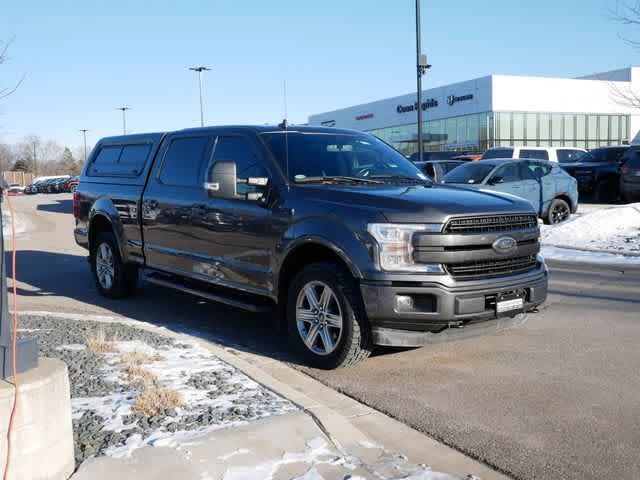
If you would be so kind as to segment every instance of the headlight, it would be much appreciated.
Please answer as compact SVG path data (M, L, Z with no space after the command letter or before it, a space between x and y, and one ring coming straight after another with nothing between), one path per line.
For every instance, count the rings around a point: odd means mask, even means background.
M412 240L413 234L418 232L433 233L440 233L442 229L442 224L387 224L376 223L372 224L368 224L367 229L377 242L379 249L379 263L382 270L389 271L419 272L426 273L444 273L443 267L439 264L416 264L413 259L413 247Z

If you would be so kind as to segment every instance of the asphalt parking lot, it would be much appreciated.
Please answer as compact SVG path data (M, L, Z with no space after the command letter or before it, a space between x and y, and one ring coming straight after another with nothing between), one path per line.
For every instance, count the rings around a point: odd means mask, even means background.
M353 368L330 372L306 370L311 376L519 479L640 478L640 297L640 272L609 271L601 267L557 268L551 268L551 294L545 308L520 328L493 336L415 350L381 350L371 359ZM39 195L14 198L16 209L25 220L29 231L18 238L19 309L119 315L211 335L224 344L291 361L286 342L274 332L269 318L242 312L148 285L142 287L137 297L123 301L109 301L99 296L91 281L85 252L72 241L71 195Z

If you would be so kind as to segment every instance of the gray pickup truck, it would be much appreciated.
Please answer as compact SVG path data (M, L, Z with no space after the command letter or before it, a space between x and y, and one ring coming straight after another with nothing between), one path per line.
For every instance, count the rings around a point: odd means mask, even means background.
M374 345L415 347L492 332L517 324L546 299L548 273L540 255L538 218L528 202L514 196L435 185L407 159L379 139L361 132L328 128L275 126L216 127L106 138L99 141L87 161L74 197L75 239L89 251L90 266L100 293L114 299L132 294L142 269L146 281L248 310L278 312L281 324L308 363L323 368L346 366L368 357Z

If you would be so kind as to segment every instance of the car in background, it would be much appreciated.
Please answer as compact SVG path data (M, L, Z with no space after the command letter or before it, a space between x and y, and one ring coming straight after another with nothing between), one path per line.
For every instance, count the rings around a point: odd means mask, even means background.
M481 159L483 154L479 153L470 153L468 154L459 155L452 157L452 160L459 160L467 162L470 161L477 161Z
M77 176L72 176L74 177L69 178L66 184L66 191L72 193L74 193L79 183L79 177Z
M569 163L575 161L588 151L579 148L563 147L494 147L489 149L482 155L482 159L489 159L512 158L545 160L562 163Z
M444 176L444 183L450 185L456 185L477 190L511 194L529 201L542 219L549 224L556 224L569 219L570 215L576 212L578 207L578 194L577 181L561 169L557 163L542 160L518 159L493 159L467 163L456 168Z
M446 160L450 160L456 157L469 154L474 152L456 151L424 151L422 159L419 158L419 154L417 151L409 156L410 160L415 163L421 161Z
M620 178L619 185L620 193L623 199L630 202L640 201L640 146L633 146L628 148L621 160L623 162L620 171Z
M593 149L581 156L577 161L569 163L562 163L561 167L578 181L579 190L583 193L593 193L597 202L609 202L616 201L620 195L620 171L623 161L623 156L630 147L626 145L602 147Z
M458 160L433 160L435 161L417 162L413 164L432 180L437 183L441 183L447 173L457 167L466 163L466 162Z
M25 187L24 187L19 184L10 184L7 189L7 190L8 195L14 196L19 195L23 195L24 193Z
M69 176L63 176L65 177L60 177L56 179L52 182L51 187L52 193L59 193L68 192L67 184L70 178Z

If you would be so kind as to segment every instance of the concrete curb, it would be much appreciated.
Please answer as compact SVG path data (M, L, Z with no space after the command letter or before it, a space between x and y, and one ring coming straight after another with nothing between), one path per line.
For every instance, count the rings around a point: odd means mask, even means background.
M277 360L219 345L203 337L173 331L163 326L158 326L123 317L74 314L64 314L56 312L30 311L20 315L42 316L125 324L175 338L196 341L219 358L241 371L253 380L294 403L309 415L339 451L367 443L383 445L387 450L401 452L414 464L428 464L435 471L445 472L463 478L471 474L486 480L504 480L508 477L477 461L351 398L339 393L295 369Z
M625 252L608 250L604 249L574 247L570 247L559 245L542 243L542 247L550 247L557 248L565 250L573 250L582 252L597 253L605 254L614 255L633 258L640 258L640 252Z

